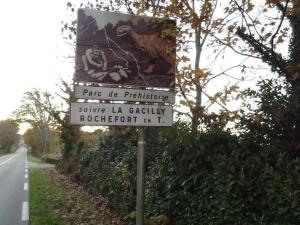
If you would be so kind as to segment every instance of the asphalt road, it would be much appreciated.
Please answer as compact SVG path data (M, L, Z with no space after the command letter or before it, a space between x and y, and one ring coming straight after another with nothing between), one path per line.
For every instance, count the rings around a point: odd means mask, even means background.
M29 216L28 189L29 189L27 165L26 148L21 146L16 153L0 157L0 225L28 225Z

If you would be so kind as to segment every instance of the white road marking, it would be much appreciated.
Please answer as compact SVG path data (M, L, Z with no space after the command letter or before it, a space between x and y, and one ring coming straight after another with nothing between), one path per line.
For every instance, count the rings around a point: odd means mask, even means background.
M26 173L28 173L28 169L26 167L25 172Z
M28 174L25 174L25 179L28 179Z
M28 183L26 183L28 182L24 183L24 190L28 190Z
M28 221L29 219L29 202L23 202L22 209L22 221Z
M5 164L15 157L17 156L15 155L13 156L1 163L0 162L0 166L1 166Z

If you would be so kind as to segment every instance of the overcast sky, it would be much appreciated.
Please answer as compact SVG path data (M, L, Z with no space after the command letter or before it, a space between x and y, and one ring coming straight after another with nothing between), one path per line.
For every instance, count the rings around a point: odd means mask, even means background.
M14 1L3 1L1 4L0 25L1 29L0 42L0 50L1 48L0 60L1 70L0 75L1 79L0 84L0 101L1 105L0 116L0 120L4 119L10 116L13 111L19 107L23 93L33 88L39 88L51 90L55 89L55 84L59 82L59 77L70 80L72 75L72 66L70 62L67 66L65 58L70 50L70 46L64 43L61 33L61 21L66 19L66 0L53 0L49 1L41 0L27 0L29 1L18 0Z

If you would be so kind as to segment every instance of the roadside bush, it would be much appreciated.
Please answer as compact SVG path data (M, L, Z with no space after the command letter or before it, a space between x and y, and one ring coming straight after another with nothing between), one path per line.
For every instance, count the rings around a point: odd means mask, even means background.
M176 225L190 225L207 224L212 225L259 224L296 225L300 220L300 164L299 157L288 157L285 148L275 148L271 145L255 149L249 148L248 142L242 139L225 130L223 126L215 124L206 130L196 134L191 132L188 124L178 123L171 128L158 129L152 128L147 130L146 158L146 212L147 224ZM83 184L95 195L101 195L107 198L107 205L116 210L127 220L129 224L134 224L135 197L136 191L136 165L137 135L135 129L130 129L126 133L100 136L97 147L93 150L79 151L82 153L69 162L68 171L75 181Z
M59 159L48 157L45 159L45 162L52 164L57 164L59 161Z
M84 154L82 156L78 164L72 174L73 179L78 182L82 183L89 188L90 191L95 195L100 194L104 196L108 199L108 206L117 210L124 216L135 209L135 195L136 189L135 185L136 179L136 161L137 139L135 131L131 130L125 134L114 134L114 136L108 135L100 136L98 145L95 149L88 151Z
M249 96L255 100L255 104L244 103L251 112L242 117L240 123L238 124L239 128L245 131L242 135L242 139L248 148L259 150L272 147L272 151L281 151L285 150L292 158L300 155L300 134L299 130L300 124L300 106L294 102L291 85L286 82L279 79L262 80L258 84L259 90L248 92Z
M169 224L183 225L188 224L194 225L199 224L220 225L227 224L280 224L285 225L292 224L296 225L300 219L300 171L299 158L288 159L284 149L264 149L260 151L245 148L239 142L237 138L217 127L214 127L194 138L188 133L178 135L175 130L170 130L162 140L170 140L173 136L173 141L169 143L160 143L165 147L148 174L147 185L147 217L156 218L163 215L170 218Z
M211 197L213 190L214 180L212 175L216 173L218 166L224 158L230 157L231 149L238 149L238 139L228 132L224 132L222 127L214 126L205 132L198 134L197 136L189 131L189 127L181 124L174 129L165 129L161 134L159 146L166 146L161 149L161 153L156 159L155 164L151 167L147 181L147 217L154 218L161 215L168 216L170 224L202 224L207 216L205 210L205 205L212 201Z

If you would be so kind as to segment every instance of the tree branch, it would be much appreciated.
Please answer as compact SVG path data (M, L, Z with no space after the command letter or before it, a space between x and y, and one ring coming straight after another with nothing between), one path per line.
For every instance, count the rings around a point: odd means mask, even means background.
M271 49L274 53L274 40L278 33L282 25L285 15L285 13L286 13L289 1L290 0L287 0L286 3L286 4L283 10L282 11L281 9L282 13L281 19L276 31L271 38L270 42L271 46Z
M239 37L245 41L251 46L262 56L261 59L265 62L269 64L273 69L273 70L278 72L281 74L283 74L288 77L289 73L287 69L287 61L283 59L281 55L276 53L270 48L266 46L257 40L252 36L242 31L240 27L239 26L236 33Z
M245 9L238 5L239 4L235 1L237 0L234 0L234 1L237 6L243 17L246 17L243 15L245 14L247 15L251 22L254 29L256 33L259 37L260 39L264 39L263 38L256 28L255 20L244 10ZM245 18L246 24L249 31L250 36L251 34L250 26L247 24L249 24L246 19L247 18ZM243 28L243 23L242 26Z
M226 111L229 112L231 111L228 109L222 104L216 100L215 103L217 104ZM209 99L211 99L211 95L210 97L206 92L202 90L202 93Z
M247 54L240 52L233 47L229 45L214 35L212 34L210 35L213 37L219 42L224 45L225 45L231 49L231 50L240 55L249 57L259 59L261 59L261 57L258 57L253 55Z

